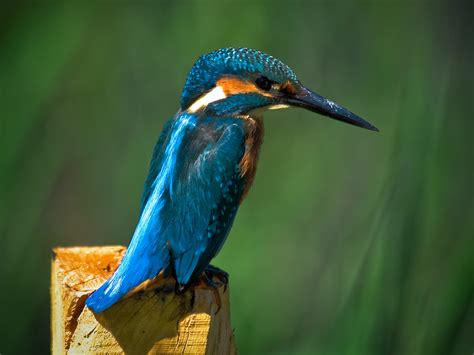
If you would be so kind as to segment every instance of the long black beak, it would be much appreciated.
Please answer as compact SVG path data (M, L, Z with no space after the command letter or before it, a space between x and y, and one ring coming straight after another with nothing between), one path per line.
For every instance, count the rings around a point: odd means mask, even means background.
M288 105L301 107L309 110L356 126L374 131L379 131L376 127L348 110L310 90L301 85L298 89L296 93L292 93L285 97L284 100Z

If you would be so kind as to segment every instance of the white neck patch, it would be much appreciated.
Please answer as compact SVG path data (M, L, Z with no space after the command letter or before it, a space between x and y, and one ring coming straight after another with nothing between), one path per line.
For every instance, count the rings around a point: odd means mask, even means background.
M194 113L210 104L210 103L221 100L226 98L227 96L221 86L216 86L210 91L198 99L186 110L190 113ZM262 112L268 109L273 110L289 108L291 106L284 104L275 104L270 106L262 107L255 110L262 111Z
M193 113L213 102L224 99L227 97L222 87L220 86L216 86L210 91L204 95L202 96L197 100L189 107L188 112Z
M285 109L290 107L289 105L283 104L274 104L276 105L272 105L268 106L268 109L271 110Z

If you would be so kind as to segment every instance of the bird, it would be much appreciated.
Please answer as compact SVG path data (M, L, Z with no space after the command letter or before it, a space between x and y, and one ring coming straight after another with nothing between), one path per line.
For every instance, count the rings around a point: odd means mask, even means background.
M378 131L376 127L343 107L307 88L300 82L292 69L277 58L257 50L246 48L222 48L200 56L188 73L180 99L180 107L176 114L166 122L155 146L140 203L139 218L128 248L118 268L108 280L87 298L86 305L97 314L109 308L140 285L155 278L161 273L174 276L177 293L185 290L202 278L212 283L213 274L227 283L227 274L209 263L219 253L230 231L240 205L249 191L254 179L264 134L263 113L269 110L298 107L369 130Z

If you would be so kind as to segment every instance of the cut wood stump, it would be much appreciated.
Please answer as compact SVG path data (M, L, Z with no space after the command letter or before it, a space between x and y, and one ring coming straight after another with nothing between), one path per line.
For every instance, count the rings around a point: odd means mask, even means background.
M121 246L109 246L105 247L78 247L54 249L52 265L51 302L52 324L52 354L75 354L94 353L121 354L235 354L234 338L230 320L229 291L223 286L218 289L222 308L218 308L215 291L209 289L196 287L178 295L174 292L174 280L159 278L152 288L134 293L100 314L95 314L85 306L85 299L109 278L120 263L126 248Z

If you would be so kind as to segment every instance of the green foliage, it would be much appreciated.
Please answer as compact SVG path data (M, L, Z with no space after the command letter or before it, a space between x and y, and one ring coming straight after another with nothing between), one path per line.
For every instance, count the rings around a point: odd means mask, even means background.
M10 3L0 8L0 231L3 257L0 261L0 353L47 353L49 344L49 265L51 248L58 245L128 244L137 216L139 199L152 149L164 121L176 111L187 71L198 55L225 46L249 46L268 52L292 66L305 85L358 113L381 129L378 134L343 124L298 109L266 114L266 137L255 185L241 209L228 241L214 263L231 274L232 314L239 349L242 354L280 353L285 354L468 354L473 352L474 316L474 172L472 42L468 4L430 4L410 1L388 2L233 2L180 2L113 3L73 2L29 5Z

